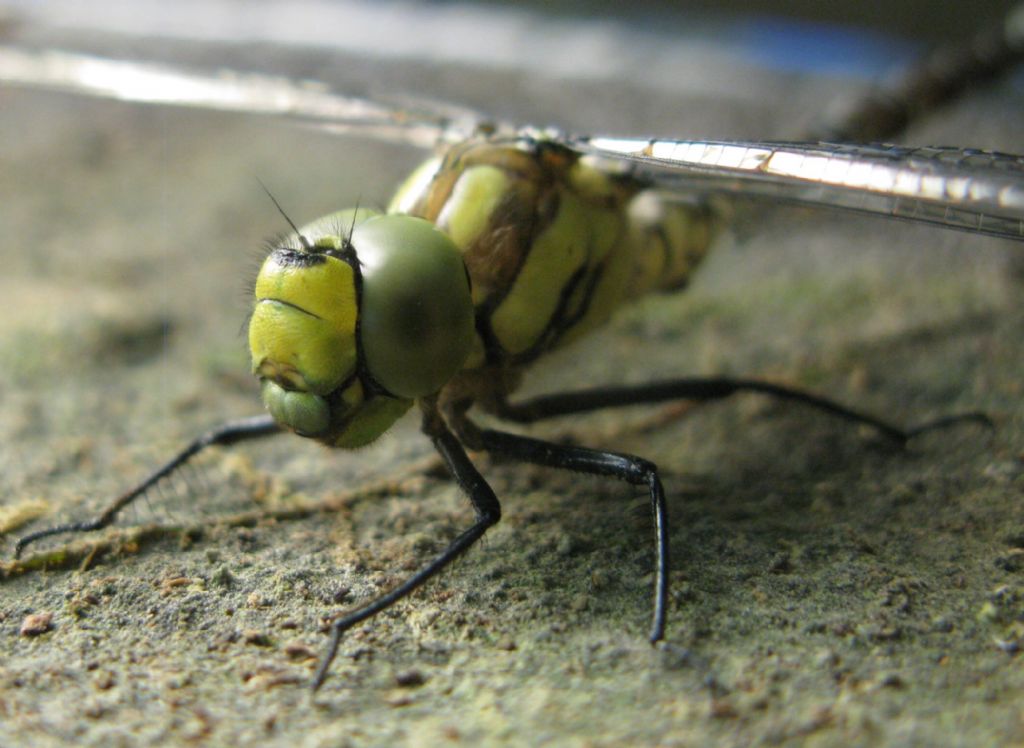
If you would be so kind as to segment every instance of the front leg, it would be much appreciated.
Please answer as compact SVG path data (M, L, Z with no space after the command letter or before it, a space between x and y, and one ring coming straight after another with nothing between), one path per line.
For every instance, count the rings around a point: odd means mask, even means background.
M94 518L50 527L30 533L18 539L15 545L14 558L18 558L27 546L41 539L64 533L82 533L101 529L113 523L119 512L162 480L175 472L196 455L209 447L217 445L227 445L280 433L281 429L269 415L261 415L225 423L199 436L169 460L156 469L140 482L119 496Z
M458 536L438 555L424 567L397 587L333 622L331 626L331 639L314 675L312 687L315 692L322 685L345 631L391 606L411 593L440 572L472 546L488 529L499 521L501 516L500 504L492 489L469 459L461 443L450 430L438 412L433 401L425 401L420 404L424 412L423 431L431 440L458 484L468 497L475 513L475 522Z

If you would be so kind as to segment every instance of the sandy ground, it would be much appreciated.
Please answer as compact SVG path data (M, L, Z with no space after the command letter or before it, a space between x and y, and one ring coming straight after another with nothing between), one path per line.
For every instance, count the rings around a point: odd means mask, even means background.
M622 484L478 459L504 503L505 519L450 574L346 636L329 679L315 696L307 689L327 618L392 586L469 523L469 507L438 467L413 418L372 448L340 455L290 437L211 453L132 509L112 531L43 544L21 564L4 562L0 598L0 745L21 745L491 745L1006 745L1023 743L1021 645L1024 622L1024 411L1021 395L1024 256L1019 245L880 221L784 210L713 257L690 292L634 306L609 330L539 367L530 391L700 373L754 374L800 385L909 425L950 412L981 410L993 417L995 433L964 426L919 439L902 453L872 434L801 408L746 397L690 410L668 407L566 420L533 433L642 454L662 467L672 515L673 593L665 647L647 645L652 565L651 529L644 498ZM418 155L406 149L328 138L239 117L156 111L4 89L0 94L0 290L5 312L0 317L0 505L5 557L24 528L90 514L196 433L220 421L259 410L240 331L262 240L282 229L253 177L260 176L292 212L306 219L353 201L380 202ZM1021 90L1006 84L923 123L909 139L1024 151ZM730 136L785 117L787 106L752 110L746 119L661 104L645 107L580 86L570 119L596 121L590 108L623 106L596 126L697 132L717 116ZM568 93L513 86L542 113Z

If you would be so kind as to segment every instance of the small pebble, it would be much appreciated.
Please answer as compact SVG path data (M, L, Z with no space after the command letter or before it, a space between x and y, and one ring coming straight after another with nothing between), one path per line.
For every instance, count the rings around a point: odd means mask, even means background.
M22 621L19 633L23 636L38 636L52 629L52 622L53 614L48 612L27 615Z

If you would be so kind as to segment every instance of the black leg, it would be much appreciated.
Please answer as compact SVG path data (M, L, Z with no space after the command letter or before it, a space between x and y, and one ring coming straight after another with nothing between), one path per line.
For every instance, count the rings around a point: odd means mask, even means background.
M851 422L870 426L901 446L922 433L966 421L975 421L989 428L993 427L990 419L982 413L964 413L933 420L910 429L904 429L869 414L849 408L831 400L793 388L757 380L721 377L717 378L684 378L651 383L642 385L601 387L583 391L559 393L539 397L519 403L497 402L492 410L502 418L521 423L531 423L542 419L607 408L658 403L673 400L709 401L723 399L739 392L753 392L803 404Z
M490 430L481 430L474 434L482 449L514 459L550 467L617 478L633 485L645 486L649 493L654 517L656 554L656 575L653 618L649 639L653 643L662 639L664 634L670 563L668 518L664 491L655 465L647 460L627 454L581 447L561 445L505 432Z
M14 555L16 559L28 545L44 538L59 534L85 532L101 529L111 524L121 510L162 480L176 471L202 450L215 445L226 445L279 433L281 429L268 414L228 422L205 433L195 439L171 459L155 470L141 482L121 495L93 519L46 528L21 537L15 544Z
M500 505L493 491L473 465L459 441L431 409L425 414L424 429L443 458L453 476L472 504L476 517L475 523L451 542L445 550L433 559L422 569L397 587L360 608L334 621L331 626L331 639L315 673L312 686L314 691L320 687L335 656L343 634L353 626L387 608L408 595L441 571L476 542L486 530L499 521L501 514Z

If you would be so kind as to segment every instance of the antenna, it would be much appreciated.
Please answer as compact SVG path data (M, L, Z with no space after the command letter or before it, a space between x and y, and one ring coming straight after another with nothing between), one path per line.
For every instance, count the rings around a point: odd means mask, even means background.
M257 175L256 179L263 190L272 202L280 214L296 234L303 248L307 251L313 251L313 247L306 237L302 235L296 225L282 207L278 201L261 179Z

